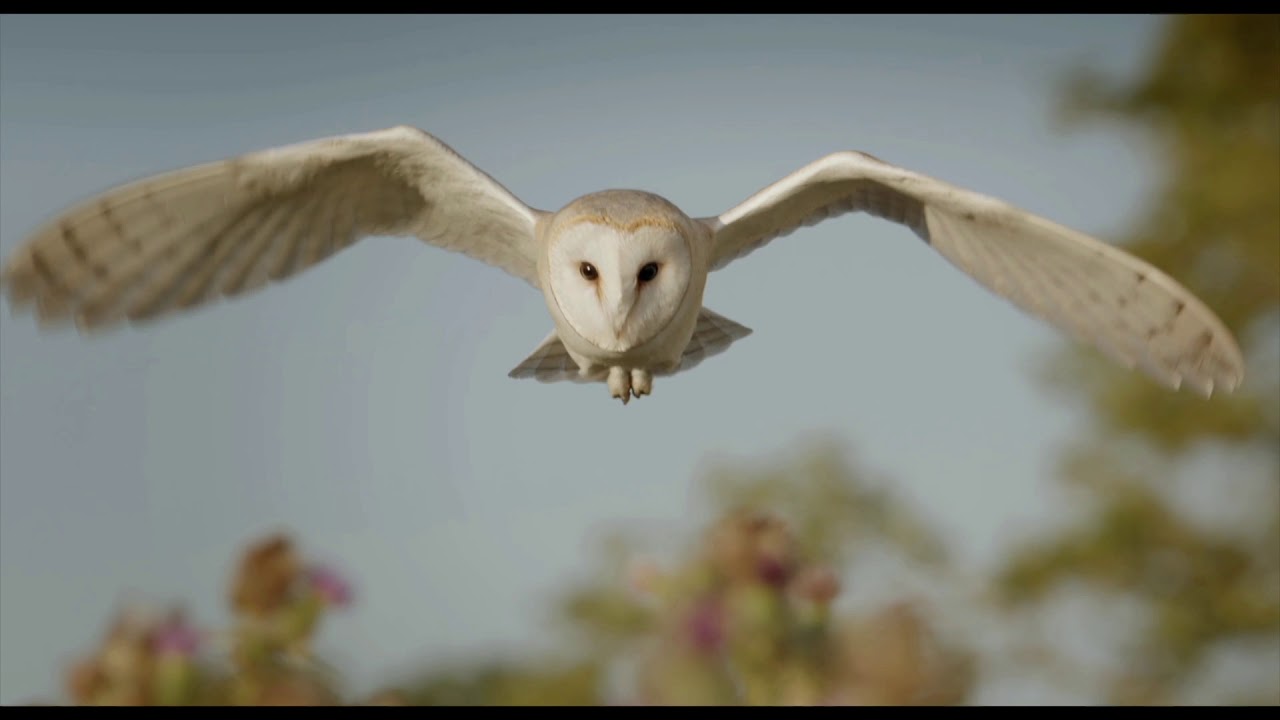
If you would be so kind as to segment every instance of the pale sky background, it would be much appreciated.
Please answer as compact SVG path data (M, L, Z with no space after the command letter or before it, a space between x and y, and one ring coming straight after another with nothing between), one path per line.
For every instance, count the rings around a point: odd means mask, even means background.
M322 640L357 685L429 661L518 652L546 640L551 594L587 571L601 530L626 521L678 536L704 523L697 474L711 457L756 463L793 453L815 432L833 437L939 526L967 567L994 563L1004 545L1058 516L1049 468L1081 415L1035 381L1036 361L1066 340L966 278L904 228L861 214L839 218L780 240L710 279L705 305L756 332L689 373L657 381L654 394L623 407L600 385L544 385L505 377L551 329L541 295L503 272L408 239L373 239L278 287L176 319L87 339L70 332L39 333L30 317L0 314L0 704L58 692L63 663L91 647L126 590L157 601L184 600L202 621L223 621L226 580L242 543L277 527L294 532L308 553L342 567L358 585L359 604L327 625ZM1138 67L1160 24L1153 16L917 16L822 17L146 17L4 16L0 23L0 250L6 257L33 228L70 204L125 180L281 144L408 123L435 134L533 206L555 210L585 192L623 186L661 193L692 215L717 214L804 164L835 150L854 149L1006 200L1105 239L1120 235L1152 187L1153 168L1142 144L1110 127L1056 135L1049 118L1057 73L1078 60L1124 76Z

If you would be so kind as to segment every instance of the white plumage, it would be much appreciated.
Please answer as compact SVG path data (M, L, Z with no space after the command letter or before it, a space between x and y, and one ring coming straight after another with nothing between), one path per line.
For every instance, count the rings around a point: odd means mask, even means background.
M690 369L752 331L701 306L707 276L778 237L846 212L862 211L904 225L979 283L1128 367L1136 367L1167 388L1188 385L1205 395L1235 389L1243 379L1243 360L1233 336L1204 304L1161 271L1115 247L988 197L891 165L859 152L838 152L807 165L716 218L690 218L662 197L638 191L613 190L582 196L555 213L531 208L439 140L415 128L400 127L297 144L168 173L118 188L76 206L35 232L10 258L0 276L14 309L32 305L44 325L72 319L84 331L150 320L221 297L238 295L300 272L366 236L407 235L501 268L542 291L556 328L510 375L545 381L605 382L622 402L651 392L653 378Z

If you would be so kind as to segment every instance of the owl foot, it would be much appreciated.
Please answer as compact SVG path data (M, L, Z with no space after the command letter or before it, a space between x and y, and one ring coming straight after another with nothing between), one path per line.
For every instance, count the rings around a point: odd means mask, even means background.
M652 394L652 376L649 371L640 369L632 369L630 375L631 390L635 397Z
M608 377L608 384L612 397L620 399L625 406L633 396L637 398L652 393L652 376L649 371L641 369L626 369L617 365L610 369Z
M631 396L632 384L632 377L629 371L619 366L611 367L608 376L608 384L612 397L620 399L625 406L628 403Z

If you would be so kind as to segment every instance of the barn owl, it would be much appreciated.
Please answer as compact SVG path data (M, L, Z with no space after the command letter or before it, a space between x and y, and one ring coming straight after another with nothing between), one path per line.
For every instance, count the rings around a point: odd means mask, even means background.
M690 217L662 196L636 190L608 190L581 196L554 212L532 208L431 134L403 126L304 142L183 169L118 187L68 210L32 234L0 270L0 280L14 309L33 305L41 325L72 319L83 333L127 321L138 323L254 290L293 275L370 236L409 236L498 267L541 291L554 328L531 354L509 373L512 378L603 383L622 403L651 393L655 378L689 370L753 331L702 306L707 276L775 239L839 214L860 211L903 225L973 279L1017 306L1174 390L1185 384L1205 395L1235 389L1243 378L1243 360L1232 334L1202 302L1158 269L1107 244L996 200L852 151L835 152L808 164L717 217Z

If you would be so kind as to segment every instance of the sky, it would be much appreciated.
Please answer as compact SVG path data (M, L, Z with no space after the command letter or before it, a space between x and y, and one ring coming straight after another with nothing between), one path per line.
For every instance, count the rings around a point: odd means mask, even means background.
M968 279L906 229L866 215L843 216L776 241L709 279L704 305L755 332L690 372L657 381L652 395L621 406L602 385L542 384L506 376L552 329L542 296L504 272L407 238L372 238L281 285L152 325L92 336L38 330L29 316L0 312L0 704L58 693L63 664L93 646L119 602L183 600L200 620L225 621L225 584L243 542L280 528L294 534L307 554L342 568L358 586L358 604L326 626L322 644L357 686L422 663L518 652L548 642L549 605L565 582L587 574L603 531L623 524L674 539L706 522L698 478L711 460L750 464L793 458L813 436L831 437L939 528L966 567L988 567L1008 545L1061 517L1051 475L1055 452L1082 424L1080 409L1036 380L1037 364L1068 340ZM694 216L715 215L821 155L849 148L998 198L1107 240L1122 235L1154 185L1152 158L1136 138L1106 127L1061 134L1051 121L1057 78L1075 62L1127 77L1139 67L1160 25L1154 16L313 16L4 16L0 20L0 254L7 257L33 229L69 205L126 180L281 144L408 123L433 133L532 206L553 211L586 192L622 187L658 192Z

